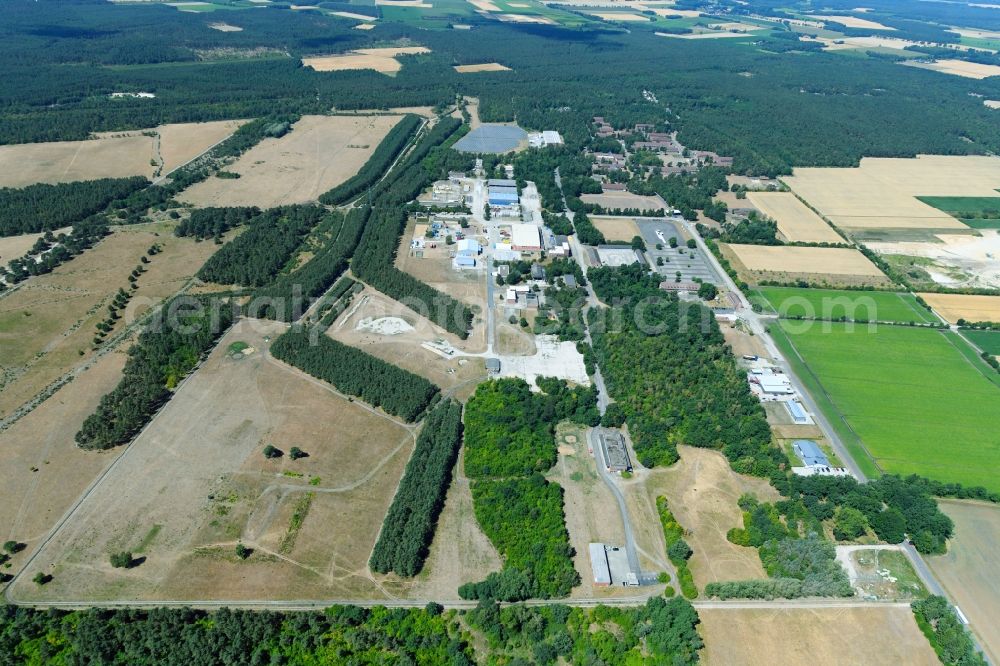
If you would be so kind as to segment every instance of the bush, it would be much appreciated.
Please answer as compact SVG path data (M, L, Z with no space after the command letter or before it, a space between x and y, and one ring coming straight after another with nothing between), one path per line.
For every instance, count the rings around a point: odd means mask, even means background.
M238 543L235 550L236 554L240 559L245 560L253 553L253 549L250 548L241 543Z
M53 577L49 574L38 572L32 579L33 582L40 586L44 585L51 581Z
M263 453L266 458L270 459L274 459L282 457L284 455L282 451L274 446L269 444L264 448Z
M9 540L3 543L3 550L7 553L12 555L23 550L26 546L26 544L12 540Z
M133 562L133 556L131 552L119 552L111 554L110 558L110 564L115 568L130 568Z
M293 446L290 450L289 455L290 459L295 460L301 459L309 456L309 454L303 451L298 447Z

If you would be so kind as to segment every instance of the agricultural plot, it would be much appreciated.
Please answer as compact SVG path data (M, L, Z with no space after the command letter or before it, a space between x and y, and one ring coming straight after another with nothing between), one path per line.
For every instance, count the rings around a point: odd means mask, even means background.
M622 209L657 210L668 208L665 203L658 195L649 196L633 194L628 192L607 192L599 194L582 194L581 199L584 203L595 204L607 210Z
M844 242L842 237L814 212L802 203L794 194L787 192L749 192L746 197L760 212L776 221L780 233L787 241L794 242L839 243Z
M875 291L806 289L775 287L761 287L757 291L764 299L767 306L781 317L791 318L836 320L844 316L848 319L900 323L940 323L939 318L917 303L911 294Z
M163 125L152 129L123 132L103 133L90 140L8 145L0 147L0 187L22 187L36 183L56 183L142 175L152 179L157 174L166 174L194 158L233 133L244 121L217 121L213 122Z
M863 158L858 168L796 168L793 175L782 179L798 195L838 227L849 230L884 229L907 230L965 230L965 225L949 215L917 199L918 196L995 197L1000 186L1000 158L988 156L921 156L914 159L894 158Z
M810 15L810 18L822 19L826 22L834 22L850 28L854 28L889 31L893 31L896 29L872 20L850 15Z
M890 663L918 666L937 666L940 662L916 623L911 610L906 605L821 609L791 609L699 608L700 623L698 630L707 645L699 655L705 664L728 666L770 664L787 664L817 666L839 666L843 664Z
M245 153L226 170L241 175L238 179L209 178L185 190L178 199L198 206L258 206L262 208L315 201L318 196L354 175L370 157L382 139L400 120L400 116L388 115L366 116L305 116L283 137L265 139Z
M910 61L902 62L901 64L927 69L951 75L979 80L991 77L1000 76L1000 66L955 59L940 59L929 63Z
M848 286L861 285L876 286L892 284L878 268L858 250L851 248L835 248L788 246L771 246L720 244L721 249L744 279L749 282L758 282L764 280L776 280L785 282L803 279L810 283L825 286Z
M603 234L605 238L611 240L630 241L633 237L642 235L637 224L633 218L625 217L590 216L590 219L594 226Z
M993 662L1000 660L1000 625L995 621L1000 615L1000 524L1000 510L997 506L971 502L945 500L940 502L941 509L954 521L956 535L949 543L948 554L928 558L927 562L937 578L969 619L972 629L978 636L987 654Z
M44 548L26 578L16 585L12 595L19 599L204 599L352 597L385 598L367 571L367 560L413 444L412 431L362 404L338 397L327 385L272 359L268 352L269 341L285 330L282 324L247 319L238 323L190 378ZM139 566L123 570L110 567L108 554L126 549L145 558ZM28 580L37 567L55 576L50 584L40 588ZM270 460L262 452L269 443L287 454ZM239 542L254 550L247 560L238 557L235 548ZM309 455L293 461L288 454L294 445Z
M1000 331L970 330L962 330L961 334L982 350L987 353L1000 357Z
M965 344L955 333L915 328L881 325L873 332L862 326L850 331L844 323L819 326L781 320L780 331L787 336L824 393L817 398L837 412L829 415L832 421L844 422L883 471L901 474L915 473L934 479L1000 490L995 470L1000 460L997 439L1000 428L1000 389L983 373L990 369L972 364L961 348Z
M462 65L453 66L457 73L499 72L500 71L511 71L511 68L505 66L499 63L494 62L490 63Z
M303 65L319 72L372 69L378 72L386 74L395 74L403 67L397 57L429 53L430 49L420 46L413 47L394 47L359 49L344 54L323 56L307 57L302 59Z
M919 295L943 317L951 323L956 323L960 318L970 322L1000 322L1000 296L929 293L923 293Z

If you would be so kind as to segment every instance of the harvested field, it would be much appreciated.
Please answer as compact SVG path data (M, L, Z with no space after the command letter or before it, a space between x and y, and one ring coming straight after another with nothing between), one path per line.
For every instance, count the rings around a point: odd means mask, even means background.
M787 192L749 192L747 198L760 212L776 221L780 233L787 241L796 242L841 243L845 240L820 217L797 198L794 194Z
M609 240L619 240L630 241L633 237L642 235L634 219L629 217L591 216L590 218L595 227Z
M900 158L863 158L858 168L795 168L793 176L782 179L792 190L838 227L849 229L966 229L965 225L946 213L918 200L917 196L995 197L1000 186L1000 157L982 156L933 156L921 155L914 159Z
M371 21L376 20L378 18L370 15L344 11L331 11L330 14L344 18L366 21Z
M930 63L906 61L901 64L932 70L947 74L979 80L991 77L1000 76L1000 66L955 59L941 59Z
M358 402L340 398L324 384L268 357L268 341L283 332L284 324L243 319L229 332L201 367L188 380L43 550L36 566L55 575L43 589L24 579L12 592L18 599L218 599L386 597L367 572L367 559L413 444L413 432ZM108 553L128 549L147 558L140 566L125 571L110 568ZM267 443L286 451L297 445L309 454L308 458L268 460L260 453ZM313 494L307 518L296 527L289 521L306 494ZM243 342L257 351L235 357L227 350L232 342ZM255 550L244 562L233 551L239 540Z
M549 25L556 25L556 21L546 17L536 15L516 14L499 14L496 18L502 22L515 23L525 23Z
M740 265L736 267L739 272L741 266L748 274L748 280L758 280L765 276L792 278L799 275L811 276L811 280L821 280L832 284L862 281L871 284L883 284L889 282L875 265L856 249L788 246L756 246L752 245L720 244L724 251L733 254Z
M372 116L305 116L295 124L291 132L280 138L267 138L245 153L226 170L242 175L239 179L210 178L187 189L179 196L180 200L199 206L258 206L262 208L314 201L323 193L354 175L369 158L385 135L398 123L400 117L391 115Z
M906 664L910 666L938 666L939 660L918 626L908 605L842 608L781 609L713 608L699 608L699 632L707 645L699 655L707 666L728 666L770 664L813 666L840 666L844 664Z
M489 12L498 12L502 11L499 7L489 0L468 0L469 3L478 9Z
M358 49L345 54L323 56L307 57L302 59L303 65L320 72L371 69L382 73L395 74L402 68L402 64L397 60L395 56L429 53L430 49L420 46L413 47L397 47Z
M764 502L780 499L776 490L764 480L735 473L721 452L681 445L678 449L680 461L667 469L638 470L634 479L621 483L627 490L627 497L634 523L648 526L653 539L637 534L640 545L645 551L652 547L660 557L665 557L665 547L655 504L656 496L665 496L672 512L686 531L685 539L695 552L689 562L696 583L700 589L707 583L766 577L755 548L736 546L727 540L726 533L730 528L742 526L742 513L736 502L743 493L752 493Z
M994 663L1000 661L1000 625L995 621L1000 615L1000 508L994 505L950 500L939 500L940 508L955 522L955 536L949 543L949 549L946 555L926 558L928 563L937 578L968 618L986 653Z
M739 32L715 31L681 34L658 32L654 33L658 36L673 38L690 40L728 38L747 37L746 33Z
M1000 296L927 293L921 293L920 295L930 306L950 323L955 324L960 318L970 322L981 322L985 321L1000 322Z
M871 20L849 15L811 15L812 18L835 22L850 28L856 28L878 30L893 31L896 29Z
M127 323L163 299L178 292L217 248L213 243L197 243L189 238L177 238L172 234L174 224L145 224L119 228L96 246L46 275L32 277L0 301L0 344L4 351L0 364L0 417L7 416L65 373L91 360L96 324L107 316L106 306L119 288L129 288L128 275L154 243L162 244L163 251L152 258L137 283L139 287L109 337L121 332Z
M234 132L244 121L218 121L214 122L163 125L152 129L123 132L105 133L84 141L51 142L0 146L0 187L22 187L36 183L55 183L141 175L152 179L158 168L150 162L163 163L162 174L167 173L189 161ZM159 135L159 140L143 133Z
M511 71L511 68L510 68L498 63L495 62L489 63L465 65L458 65L453 68L459 73L495 72L498 71Z
M648 17L637 14L622 12L594 12L593 15L606 21L627 22L647 22L651 19Z
M657 210L667 208L666 203L657 195L651 196L639 195L627 192L607 192L600 194L582 194L581 199L586 203L596 204L606 209L622 209Z

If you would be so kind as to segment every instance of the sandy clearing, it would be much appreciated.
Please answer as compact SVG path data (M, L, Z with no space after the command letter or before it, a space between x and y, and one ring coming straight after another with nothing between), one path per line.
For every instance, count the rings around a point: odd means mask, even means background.
M916 158L864 158L857 168L795 168L792 176L781 179L798 195L838 227L853 228L957 229L965 231L966 226L951 216L918 200L916 196L940 196L995 197L1000 186L1000 157L982 156L937 156L921 155Z
M749 192L747 198L759 211L777 222L779 232L790 242L819 242L840 243L844 240L820 217L799 200L795 195L789 192Z
M682 39L709 39L724 38L747 37L746 33L742 33L719 31L721 32L705 32L699 33L677 34L658 32L654 33L658 36Z
M699 18L702 14L700 11L678 9L671 7L648 7L648 10L653 12L657 15L663 17Z
M488 0L468 0L468 2L478 9L489 12L498 12L502 11L498 6Z
M626 209L630 208L642 210L656 210L668 208L665 203L658 195L649 196L633 194L628 192L607 192L599 194L584 194L580 197L584 202L596 204L606 209Z
M938 579L966 615L993 663L1000 661L1000 625L995 621L1000 614L1000 508L994 505L950 500L939 500L941 508L955 523L955 536L949 543L949 549L946 555L927 558L928 563Z
M431 8L434 6L422 0L376 0L375 4L378 6L403 7L426 8Z
M365 30L370 30L375 28L375 24L371 23L363 23L354 26L354 29Z
M984 105L992 109L1000 109L1000 100L984 100Z
M21 187L35 183L55 183L141 175L152 179L157 168L150 163L156 159L154 138L145 134L158 133L164 174L184 164L231 134L246 120L161 125L151 129L97 134L96 138L83 141L54 142L0 146L0 187Z
M895 31L895 28L890 27L872 20L846 15L811 15L817 18L826 21L830 21L838 23L850 28L870 29L875 30Z
M962 36L980 39L1000 39L1000 32L996 31L985 30L969 28L949 28L949 31L954 32Z
M211 23L207 26L212 29L217 30L223 32L238 32L243 31L243 28L225 23Z
M280 138L267 138L249 150L226 170L242 175L239 179L210 178L187 189L178 197L182 201L200 206L229 206L256 205L263 208L281 205L311 202L329 189L353 176L372 154L382 139L399 120L399 116L382 115L378 116L305 116L295 124L291 132Z
M939 664L937 657L918 627L908 607L866 607L827 609L698 609L701 620L699 631L707 644L700 655L705 664L727 666L770 664L813 666L840 666L844 664L899 664L933 666Z
M505 66L499 63L494 62L492 63L475 64L454 66L455 72L462 73L490 72L501 71L512 71L511 68Z
M978 63L955 59L941 59L930 63L907 61L900 63L902 64L931 70L953 75L980 80L990 77L1000 76L1000 65L994 65Z
M650 18L642 15L620 12L594 12L593 15L608 21L631 22L648 22Z
M595 227L609 240L628 241L641 234L634 218L626 217L591 216L590 218Z
M880 270L858 250L846 248L801 247L791 246L763 246L728 244L748 270L754 271L825 274L882 277Z
M431 52L425 47L417 46L415 47L394 47L359 49L343 54L308 57L302 59L303 65L320 72L366 69L373 69L381 73L394 74L402 68L402 64L397 60L395 56L421 54ZM366 16L362 20L373 20Z
M350 19L365 21L374 21L378 18L370 15L363 14L344 11L331 11L330 14L332 15Z
M950 323L955 324L959 318L971 322L980 322L985 321L1000 322L1000 296L954 294L936 293L920 293L919 295L938 313Z
M534 15L512 14L500 14L496 16L501 22L516 23L526 23L550 25L556 25L555 21L546 17Z

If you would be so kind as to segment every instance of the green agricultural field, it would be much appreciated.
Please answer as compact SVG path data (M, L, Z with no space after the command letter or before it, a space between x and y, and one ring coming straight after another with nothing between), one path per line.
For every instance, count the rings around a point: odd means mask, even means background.
M985 229L1000 229L1000 219L987 219L965 218L960 218L960 221L971 228L980 230Z
M1000 356L1000 331L974 330L963 330L962 335L968 339L974 344L985 352L996 356Z
M931 206L960 218L965 217L981 217L994 218L1000 216L1000 197L962 197L940 196L919 196L919 200ZM986 215L983 213L991 213Z
M842 317L872 321L908 323L940 323L939 319L931 312L918 304L914 295L890 292L765 287L758 289L760 297L757 301L764 307L778 313L780 317L836 320Z
M780 321L779 339L787 335L811 375L807 381L822 391L818 401L832 420L850 428L884 472L904 474L916 473L939 480L981 486L1000 492L1000 477L995 473L1000 463L1000 387L987 378L985 364L975 364L959 347L971 350L955 333L920 328L880 325L874 333L862 326L849 333L844 323L810 327L806 332L797 332L798 322Z

